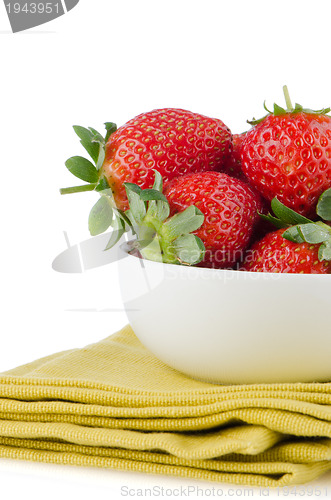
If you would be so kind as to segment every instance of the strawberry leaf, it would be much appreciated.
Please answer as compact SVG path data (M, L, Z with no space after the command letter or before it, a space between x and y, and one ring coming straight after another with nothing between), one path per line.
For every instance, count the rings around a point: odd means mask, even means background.
M168 201L159 201L161 200L156 201L150 200L152 201L149 201L148 211L147 212L148 216L156 219L161 222L163 222L169 217L170 213L170 207Z
M144 218L146 215L146 206L145 202L141 199L141 195L142 189L138 185L131 183L124 183L125 188L130 207L130 211L131 215L134 219L138 225L142 223Z
M161 174L156 170L154 170L155 178L154 180L153 189L155 189L161 192L162 192L163 188L163 180Z
M275 215L284 223L290 225L311 223L312 221L294 211L283 204L275 197L271 202L271 207Z
M105 140L103 136L95 129L91 127L89 127L89 130L92 132L93 136L92 142L95 142L103 144L105 143Z
M171 248L174 252L176 256L182 264L193 265L198 264L203 259L205 252L205 248L203 243L200 238L195 235L191 234L186 234L175 239L172 243Z
M118 243L118 242L126 231L126 227L124 221L119 217L115 217L111 224L113 228L110 238L104 250L107 250L111 248Z
M110 188L107 181L105 177L102 177L97 185L95 189L97 192L108 191L110 190Z
M125 182L124 184L125 188L129 190L131 192L133 192L140 196L141 192L142 192L142 188L136 184L132 183Z
M105 138L105 142L108 142L109 139L112 134L117 130L117 126L115 123L111 122L107 122L104 124L107 132Z
M320 245L318 255L319 260L322 261L324 260L329 261L331 260L331 239L328 240Z
M75 156L68 159L65 163L68 170L74 175L80 179L90 183L94 183L98 181L99 176L97 171L94 165L87 159L80 156Z
M134 218L130 209L129 209L125 211L125 215L127 219L129 222L129 224L135 234L136 234L136 230L134 229L136 225L137 224L135 219Z
M331 232L330 228L324 229L320 224L316 223L307 223L309 224L298 225L297 228L299 233L305 242L313 244L319 244L324 242L331 238Z
M92 135L91 139L91 143L96 145L95 152L96 153L97 151L97 153L95 161L97 170L99 170L102 166L104 162L105 156L105 140L101 134L98 131L91 127L89 127L89 131L90 131Z
M306 242L312 244L320 244L325 242L331 239L331 227L321 221L302 224L298 224L290 227L283 233L283 237L291 241L298 243Z
M158 200L149 200L147 215L158 220L161 222L165 221L170 215L170 209L169 204L166 198ZM155 190L162 193L163 187L163 182L161 174L156 170L154 170L155 178L153 186L153 190Z
M140 195L141 200L145 201L158 200L163 201L167 203L168 202L167 199L164 194L159 191L155 189L143 189L145 190L141 190Z
M94 142L95 138L95 137L94 133L90 130L80 126L73 126L75 132L81 140L80 141L83 146L86 150L95 163L97 163L98 158L99 154L99 147L98 143Z
M262 213L259 213L258 211L258 215L264 220L271 223L276 227L279 228L279 229L288 227L288 224L283 222L279 219L273 216L272 214L268 213L267 215Z
M300 233L298 229L298 226L293 226L291 227L290 227L282 234L283 238L295 243L302 243L305 241L304 240Z
M274 116L279 116L284 115L288 112L286 110L275 103L274 106L274 110L273 112Z
M120 218L123 222L127 231L129 231L129 229L133 230L132 225L132 223L130 219L127 215L127 212L130 212L128 209L125 213L117 208L118 207L113 207L113 211L116 217Z
M329 221L331 221L331 188L323 192L321 196L319 198L316 211L319 216L323 219Z
M165 222L163 227L166 232L169 239L171 241L184 234L192 232L198 229L202 224L204 220L204 216L202 212L196 207L193 205L187 208L182 212L176 214Z
M95 236L104 232L109 228L112 222L113 216L113 211L110 204L109 200L106 196L102 196L92 208L89 215L88 224L89 230L91 235Z
M105 158L105 147L103 143L98 143L99 150L98 155L96 162L96 166L97 170L100 170L104 162Z

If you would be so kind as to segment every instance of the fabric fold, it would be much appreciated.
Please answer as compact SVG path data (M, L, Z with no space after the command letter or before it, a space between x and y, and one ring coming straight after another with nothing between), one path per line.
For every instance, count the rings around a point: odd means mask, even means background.
M331 468L331 383L224 385L213 385L194 380L165 365L149 352L135 336L131 328L127 326L117 333L95 344L54 354L0 374L0 457L24 459L53 463L95 466L181 476L191 478L256 486L281 486L311 481Z

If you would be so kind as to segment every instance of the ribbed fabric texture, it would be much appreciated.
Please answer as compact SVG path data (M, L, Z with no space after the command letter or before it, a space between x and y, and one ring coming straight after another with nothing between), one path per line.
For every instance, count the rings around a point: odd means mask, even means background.
M331 383L310 383L221 386L196 381L166 366L143 347L128 325L119 332L95 344L82 348L55 354L0 374L0 457L25 459L51 463L85 465L180 476L190 478L266 487L281 486L309 482L331 468Z

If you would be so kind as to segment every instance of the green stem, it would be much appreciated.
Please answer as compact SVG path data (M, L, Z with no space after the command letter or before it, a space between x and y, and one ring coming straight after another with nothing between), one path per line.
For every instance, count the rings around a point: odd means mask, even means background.
M164 230L164 226L161 226L160 230L158 232L160 238L160 242L162 250L163 256L163 260L165 263L178 264L179 262L177 257L174 253L172 249L173 248L171 245L172 241Z
M293 109L292 103L290 97L288 89L286 85L283 86L283 91L286 103L287 109L288 111L292 111Z
M79 186L70 187L66 188L61 188L60 191L61 194L69 194L88 191L93 191L97 185L97 183L90 183L92 184L87 184Z
M139 238L144 239L151 229L156 232L157 238L157 244L150 246L149 248L142 252L143 256L146 251L150 254L152 252L160 253L160 250L162 255L160 256L154 255L154 259L153 257L152 260L159 260L161 256L163 263L167 263L178 264L178 259L171 250L171 241L164 230L164 226L162 222L155 218L147 215L144 219L143 223L141 227Z

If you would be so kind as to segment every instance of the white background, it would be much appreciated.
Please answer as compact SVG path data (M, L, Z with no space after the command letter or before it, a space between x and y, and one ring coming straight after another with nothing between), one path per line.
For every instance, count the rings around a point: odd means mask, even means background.
M0 3L0 138L1 177L0 200L2 241L0 248L1 263L0 372L50 353L91 343L111 334L126 323L119 291L116 264L78 275L56 274L51 267L52 259L66 247L63 231L67 232L71 244L88 238L87 219L90 207L97 199L94 192L61 197L58 188L75 184L75 178L64 168L64 161L70 156L84 153L71 127L74 123L102 129L104 121L114 121L119 125L141 112L162 107L178 107L220 118L236 133L247 129L246 119L263 115L262 103L283 102L282 85L287 83L294 101L318 109L331 104L330 65L330 30L328 26L331 10L330 1L268 1L174 0L161 1L151 0L80 0L79 5L66 15L48 24L23 33L11 34L4 6ZM194 485L202 488L221 487L230 495L229 485L217 485L138 474L15 462L1 460L0 465L1 497L35 499L79 496L83 499L102 494L106 498L120 498L120 486L145 487L149 484L173 488L183 485ZM331 489L331 474L327 474L312 485ZM103 312L109 308L118 309L113 312ZM244 496L244 487L236 495Z

